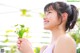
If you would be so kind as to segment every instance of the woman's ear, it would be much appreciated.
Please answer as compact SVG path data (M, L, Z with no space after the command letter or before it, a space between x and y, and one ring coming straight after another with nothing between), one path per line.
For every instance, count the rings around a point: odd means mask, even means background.
M68 15L65 11L62 15L62 21L66 21L68 17Z

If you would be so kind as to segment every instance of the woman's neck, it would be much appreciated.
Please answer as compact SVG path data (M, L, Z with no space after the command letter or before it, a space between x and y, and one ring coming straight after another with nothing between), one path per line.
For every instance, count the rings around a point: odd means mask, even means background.
M57 42L55 41L60 37L65 35L66 33L66 31L62 29L57 29L59 28L51 30L52 32L52 39L51 43Z

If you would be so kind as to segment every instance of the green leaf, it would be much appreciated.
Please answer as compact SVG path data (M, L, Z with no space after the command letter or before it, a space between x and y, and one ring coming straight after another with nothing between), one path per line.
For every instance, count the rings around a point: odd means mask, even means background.
M26 33L28 34L29 32L29 28L24 26L23 24L20 24L15 27L19 26L21 27L16 28L15 34L16 33L17 33L20 39L21 38L22 38L25 32Z
M26 16L27 14L28 11L29 13L29 10L25 9L21 9L22 15L22 16Z
M77 21L80 21L80 18L78 18Z
M80 2L80 0L67 0L67 2Z
M25 31L26 30L22 29L20 30L18 36L19 34L19 38L22 38Z
M28 33L29 33L29 28L27 28L29 27L25 28L25 32Z
M27 11L26 9L21 9L22 15L25 16Z
M13 26L15 26L15 27L19 25L17 24Z
M44 13L39 13L42 19L43 17L44 19Z
M21 28L24 28L25 26L21 24L21 26L20 24Z
M6 43L9 42L9 41L10 40L6 39L2 42Z
M9 29L10 30L6 30L6 33L13 32L13 30Z
M77 53L80 53L80 48L78 48L77 51Z
M35 47L34 52L36 53L40 53L40 47Z

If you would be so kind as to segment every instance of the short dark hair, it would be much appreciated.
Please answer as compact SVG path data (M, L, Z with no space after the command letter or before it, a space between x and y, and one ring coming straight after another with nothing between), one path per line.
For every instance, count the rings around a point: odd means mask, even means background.
M78 8L77 10L76 6L72 5L69 5L64 2L55 2L53 3L54 2L47 4L44 8L44 12L45 12L50 9L49 8L51 5L53 9L57 12L58 16L61 16L62 13L66 12L68 15L67 21L65 26L65 30L66 32L69 28L69 31L71 28L72 30L77 20L78 14ZM62 18L61 19L62 21Z

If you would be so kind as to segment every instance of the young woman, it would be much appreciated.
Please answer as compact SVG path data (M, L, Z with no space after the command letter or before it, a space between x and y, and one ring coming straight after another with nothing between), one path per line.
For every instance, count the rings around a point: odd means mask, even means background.
M77 8L73 5L69 5L63 2L56 2L54 3L50 3L45 6L44 11L45 15L44 22L44 29L49 30L52 32L52 38L51 43L47 46L43 46L40 51L40 53L76 53L76 44L72 37L69 36L71 35L66 34L66 31L72 29L73 29L74 26L76 22L78 16L78 12ZM19 39L18 42L18 46L19 50L23 53L34 53L31 47L31 46L30 42L26 39L22 38L23 39Z

